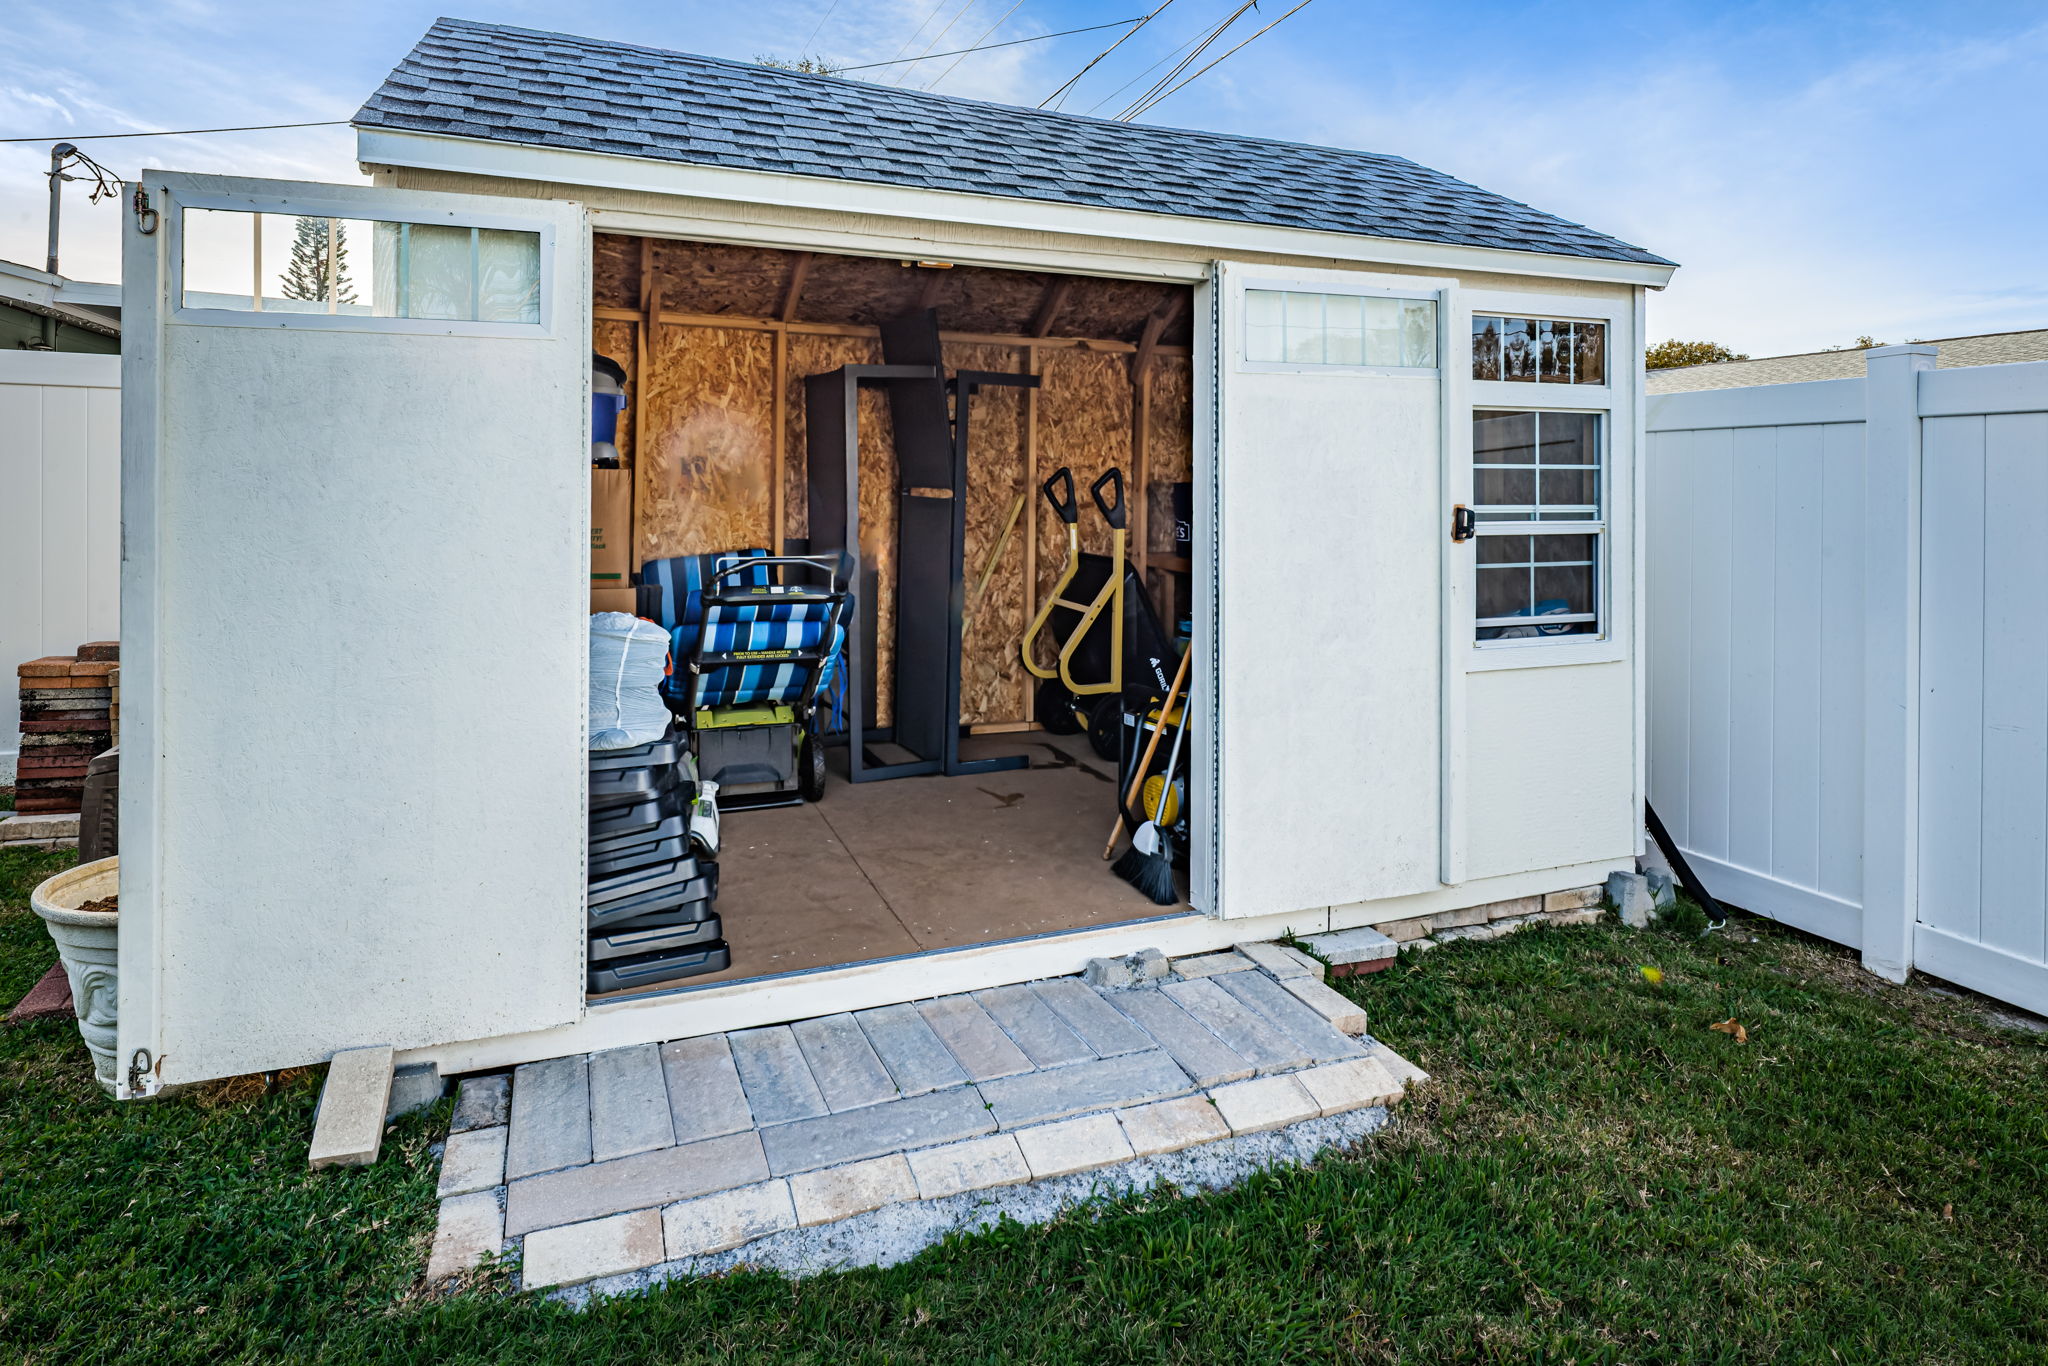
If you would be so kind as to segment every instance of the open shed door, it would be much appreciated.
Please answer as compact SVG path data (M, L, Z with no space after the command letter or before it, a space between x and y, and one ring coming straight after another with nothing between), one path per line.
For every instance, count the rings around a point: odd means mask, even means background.
M1214 592L1214 912L1232 918L1309 910L1431 890L1440 886L1443 472L1442 373L1445 280L1219 264L1213 288L1213 377L1219 410L1208 480L1217 569Z
M588 541L588 238L580 205L146 172L127 211L124 282L122 843L118 1063L125 1095L167 1084L317 1062L345 1047L386 1044L404 1048L538 1029L571 1021L581 1009Z

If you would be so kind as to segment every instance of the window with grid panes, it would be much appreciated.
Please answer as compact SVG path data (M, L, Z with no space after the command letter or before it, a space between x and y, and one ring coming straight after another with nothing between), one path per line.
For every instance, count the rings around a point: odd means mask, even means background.
M1476 558L1475 637L1480 642L1584 636L1600 635L1605 518L1601 420L1598 414L1542 411L1476 410L1473 421L1473 503Z

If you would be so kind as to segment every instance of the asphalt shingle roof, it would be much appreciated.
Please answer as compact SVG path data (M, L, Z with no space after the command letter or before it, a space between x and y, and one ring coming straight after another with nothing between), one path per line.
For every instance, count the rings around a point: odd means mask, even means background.
M352 120L358 127L403 130L705 165L1423 241L1662 265L1672 264L1647 251L1395 156L1059 114L608 41L440 18Z

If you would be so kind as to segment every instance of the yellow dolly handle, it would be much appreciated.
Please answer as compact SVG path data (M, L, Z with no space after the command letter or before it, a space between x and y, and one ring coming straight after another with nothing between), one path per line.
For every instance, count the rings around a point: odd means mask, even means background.
M1068 599L1063 594L1077 572L1079 558L1078 507L1070 468L1060 467L1041 487L1056 513L1067 526L1067 563L1048 597L1025 632L1021 646L1022 663L1033 676L1048 680L1056 677L1075 696L1098 695L1122 690L1124 565L1127 533L1122 470L1112 467L1096 480L1089 491L1112 530L1111 569L1106 581L1088 603ZM1071 675L1071 658L1105 608L1112 612L1109 678L1105 683L1078 684ZM1061 607L1081 613L1080 620L1059 647L1056 665L1050 669L1036 664L1034 647L1052 612ZM1114 485L1114 503L1103 496L1104 485Z

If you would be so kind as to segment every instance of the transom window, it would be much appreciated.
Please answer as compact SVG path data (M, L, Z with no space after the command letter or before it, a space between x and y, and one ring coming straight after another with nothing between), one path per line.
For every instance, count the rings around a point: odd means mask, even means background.
M497 323L540 322L540 236L537 232L477 227L188 208L183 211L182 304L187 308L252 312Z
M1605 524L1601 419L1597 414L1523 411L1478 410L1473 417L1473 509L1476 539L1475 638L1480 642L1600 634Z
M1475 314L1472 319L1472 378L1476 380L1592 385L1607 384L1607 327L1606 323Z
M1437 364L1437 320L1435 300L1366 295L1250 289L1245 291L1246 361L1271 364L1433 369Z

